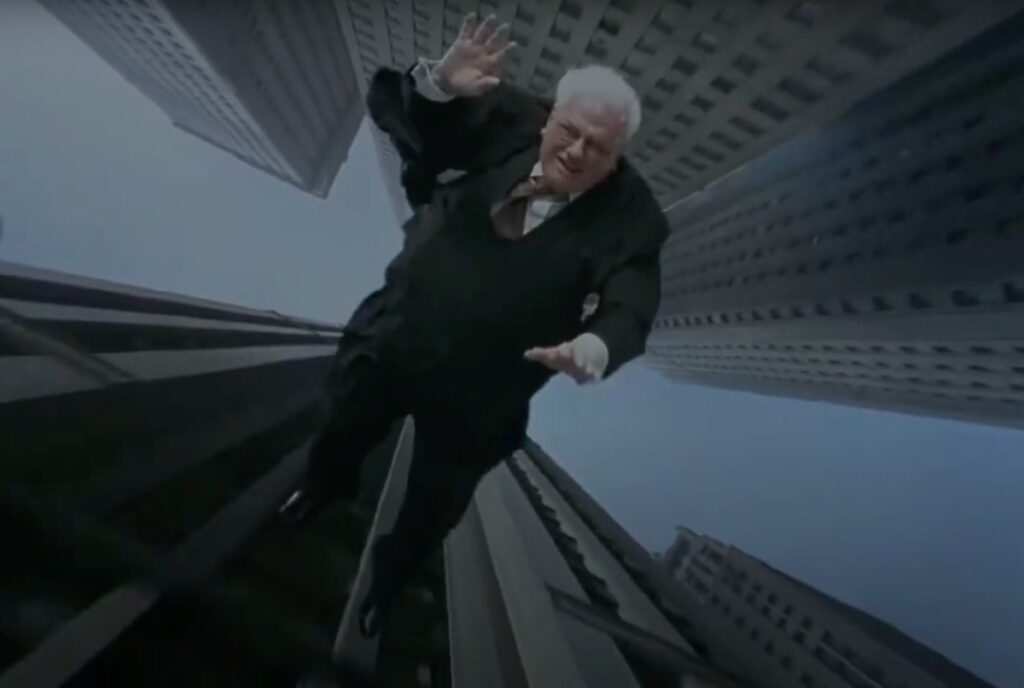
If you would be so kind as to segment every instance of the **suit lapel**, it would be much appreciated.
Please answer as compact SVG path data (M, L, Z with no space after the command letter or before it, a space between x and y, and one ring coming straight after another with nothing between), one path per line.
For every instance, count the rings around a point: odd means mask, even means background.
M539 152L539 145L533 145L515 154L503 164L496 167L491 174L487 175L480 193L489 206L494 203L505 199L514 185L526 177L538 160Z
M624 172L620 167L600 183L577 198L544 223L559 222L564 221L579 229L587 238L591 238L596 242L604 242L609 234L623 231L630 220L621 213L625 198L623 191L622 177Z
M619 242L624 235L631 230L629 218L624 215L623 211L628 201L628 163L623 159L617 169L603 181L570 203L536 227L531 233L547 230L549 225L559 225L566 229L583 234L581 244L596 248ZM539 158L539 142L513 154L504 162L481 176L471 189L467 189L478 212L489 212L492 205L504 199L515 184L527 176Z

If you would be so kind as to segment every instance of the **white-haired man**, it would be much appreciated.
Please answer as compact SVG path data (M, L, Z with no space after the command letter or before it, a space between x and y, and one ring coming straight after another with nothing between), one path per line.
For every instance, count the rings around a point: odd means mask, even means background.
M423 60L405 73L382 69L373 79L367 102L373 121L389 135L403 158L403 186L416 212L405 248L386 269L384 286L364 300L346 326L329 383L329 419L313 446L303 482L281 509L286 520L302 521L336 497L353 497L358 491L359 466L365 454L385 437L394 420L410 413L415 421L414 449L405 498L393 530L373 544L374 584L359 613L362 632L372 636L412 571L439 546L463 514L481 477L525 440L530 398L558 371L582 384L600 380L643 351L660 299L659 252L668 232L667 223L645 181L622 157L624 146L639 125L641 113L636 94L614 71L600 66L572 70L559 82L554 107L499 81L501 62L511 47L507 25L498 26L493 16L481 23L469 15L457 40L437 63ZM443 184L437 177L450 169L464 174Z

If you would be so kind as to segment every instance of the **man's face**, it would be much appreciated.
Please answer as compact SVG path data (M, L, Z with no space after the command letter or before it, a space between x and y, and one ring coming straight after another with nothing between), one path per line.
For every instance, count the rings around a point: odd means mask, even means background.
M553 110L542 132L540 157L545 185L553 192L565 194L582 193L604 179L615 167L624 147L626 136L626 121L620 108L584 98L577 98Z

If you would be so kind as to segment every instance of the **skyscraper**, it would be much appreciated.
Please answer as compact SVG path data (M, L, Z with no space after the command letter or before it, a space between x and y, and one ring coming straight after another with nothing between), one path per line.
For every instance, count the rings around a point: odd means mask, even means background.
M761 686L819 686L946 688L993 688L990 684L879 619L847 605L795 579L740 550L681 527L674 543L661 557L661 564L675 579L684 613L708 644L710 657L746 677L756 677Z
M670 206L797 133L836 116L853 103L934 58L1010 13L1008 4L987 0L969 5L948 0L832 2L803 0L716 2L712 0L635 2L630 0L523 0L516 2L471 2L460 0L419 0L397 3L379 3L368 0L336 0L352 64L364 94L369 77L380 67L408 68L419 56L438 58L457 35L465 12L493 13L511 25L513 39L521 45L510 54L504 79L545 97L550 95L565 69L583 63L601 63L620 69L643 98L645 122L630 144L630 159L645 175L664 206ZM408 212L398 181L398 159L385 137L377 137L389 189L400 217Z
M578 2L464 3L440 0L392 4L337 0L339 15L361 90L379 66L407 67L420 56L437 57L455 37L465 11L497 12L521 46L510 55L506 80L547 96L566 66L597 61L620 69L643 96L645 119L628 152L664 204L674 231L663 257L663 307L649 346L652 361L674 380L1009 425L1024 425L1024 342L1019 311L1021 250L1015 243L1019 198L1012 164L1020 160L1011 109L1017 49L1011 3L901 2ZM398 216L409 214L399 183L397 155L378 131L378 149Z
M331 0L296 2L170 2L163 0L42 0L42 4L124 77L166 113L176 126L268 173L318 197L326 197L351 144L363 115L363 103Z
M737 679L729 666L708 662L703 642L684 615L664 598L671 581L648 554L535 443L531 443L484 478L466 515L445 542L449 642L453 685L484 686L588 686L702 688L737 688L748 683Z
M1024 427L1024 137L1014 107L1024 86L1024 16L1016 16L861 104L841 120L787 144L668 211L674 231L663 254L663 305L648 349L658 366L674 379L744 390Z

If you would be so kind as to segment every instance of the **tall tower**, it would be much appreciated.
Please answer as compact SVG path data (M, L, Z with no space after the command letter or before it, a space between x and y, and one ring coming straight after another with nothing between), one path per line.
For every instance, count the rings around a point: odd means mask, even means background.
M663 255L663 305L649 348L659 367L674 379L729 388L1024 427L1024 134L1015 111L1024 85L1024 16L1017 16L861 104L836 123L790 142L668 211L674 231Z
M755 678L761 686L911 686L922 688L993 688L987 682L881 620L841 602L793 578L742 551L685 528L680 528L675 542L661 558L661 565L676 581L677 597L689 620L707 642L711 657L742 675Z
M512 37L520 46L510 54L504 79L541 96L550 96L566 68L596 62L619 69L643 97L644 123L631 142L630 159L647 178L660 201L668 207L805 129L834 117L855 102L917 68L1012 12L1011 4L989 0L968 4L946 0L920 0L914 2L807 0L754 1L677 0L514 0L510 1L416 0L388 4L361 0L336 0L341 25L362 90L378 67L408 68L419 57L437 58L454 41L466 12L493 13L512 27ZM385 137L379 134L377 140L387 181L400 217L409 212L400 189L398 159Z
M492 686L678 686L688 688L738 688L749 684L736 678L730 666L708 662L703 642L687 619L668 599L674 586L668 573L567 474L536 443L531 442L484 477L465 516L447 539L444 547L449 638L453 685Z
M320 198L326 197L356 133L363 114L363 104L332 0L312 0L301 2L171 2L163 0L42 0L42 4L123 76L165 112L177 126L260 169Z

